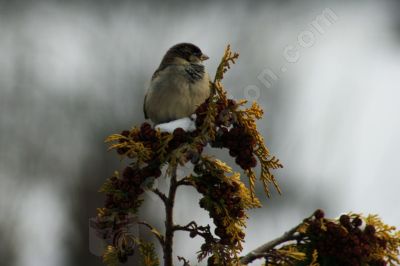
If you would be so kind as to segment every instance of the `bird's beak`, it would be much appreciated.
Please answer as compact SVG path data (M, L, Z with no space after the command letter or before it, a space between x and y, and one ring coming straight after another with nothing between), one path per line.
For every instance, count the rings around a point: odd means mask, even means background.
M200 56L200 60L202 61L206 61L205 60L209 59L209 57L207 55L203 54Z

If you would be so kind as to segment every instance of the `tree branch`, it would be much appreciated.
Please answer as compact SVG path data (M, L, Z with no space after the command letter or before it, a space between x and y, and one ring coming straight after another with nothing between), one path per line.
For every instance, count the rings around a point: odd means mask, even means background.
M148 223L144 221L139 221L138 224L143 225L150 229L151 233L157 238L160 243L163 248L165 244L164 238L165 237L161 235L158 230Z
M178 260L181 261L183 261L184 265L183 263L183 266L190 266L190 264L188 260L187 260L183 257L178 256Z
M177 188L177 167L175 166L171 172L171 178L168 196L165 202L166 217L165 224L165 245L163 246L164 256L164 266L173 266L173 240L174 232L173 211L174 205L176 192Z
M168 199L167 199L166 195L159 190L160 189L155 188L150 190L152 191L152 192L159 196L159 197L164 203L165 204L166 204Z
M249 253L240 259L240 263L246 265L257 259L263 258L263 257L267 256L269 251L273 249L280 244L281 244L288 241L294 240L298 239L297 238L296 234L298 229L302 224L302 223L293 228L286 232L281 236L262 245Z
M211 234L210 227L209 225L205 226L198 226L196 222L195 221L191 221L191 222L184 226L179 225L175 225L173 228L174 231L182 231L193 232L196 234L194 235L199 235L205 239L207 241L213 241L214 239L213 235Z
M173 228L174 231L190 231L194 230L193 227L193 226L197 227L197 225L195 221L191 221L191 222L184 226L179 225L175 225Z
M193 184L189 177L185 177L178 181L176 185L179 186L185 185L186 186L193 186Z

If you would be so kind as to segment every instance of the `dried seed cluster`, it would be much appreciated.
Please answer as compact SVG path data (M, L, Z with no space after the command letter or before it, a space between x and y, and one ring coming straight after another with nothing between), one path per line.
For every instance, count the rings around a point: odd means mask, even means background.
M242 249L242 245L245 235L243 231L246 219L246 210L260 206L258 200L251 198L250 192L239 179L239 175L234 173L231 177L227 173L232 173L230 168L220 161L205 157L203 157L199 163L195 166L192 178L195 187L199 193L203 195L199 202L200 207L208 211L216 227L214 232L217 237L212 239L207 239L200 252L199 258L205 257L205 253L213 255L208 260L208 265L230 265L237 260L237 255Z
M344 215L340 216L339 221L325 219L323 211L317 210L314 215L314 219L308 220L308 227L306 234L310 240L309 249L318 251L319 263L325 262L331 265L338 265L359 266L363 265L378 266L388 265L382 256L376 255L385 250L387 246L387 240L377 235L376 230L374 225L370 224L365 225L361 217L354 215Z
M238 236L241 238L237 238L227 231L227 227L224 223L224 215L218 211L223 208L227 210L226 215L234 219L240 219L245 217L245 211L241 203L240 195L238 195L239 183L233 182L230 184L219 179L209 175L210 176L202 176L201 181L196 183L197 191L205 196L199 202L200 206L208 211L216 226L215 233L220 239L220 243L224 245L235 245L238 241L242 240L245 236L242 231Z

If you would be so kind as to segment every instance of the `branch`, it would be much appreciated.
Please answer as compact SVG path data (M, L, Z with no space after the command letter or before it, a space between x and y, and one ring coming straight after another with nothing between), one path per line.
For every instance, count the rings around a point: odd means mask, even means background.
M197 225L195 221L191 221L191 222L184 226L179 225L175 225L173 228L174 231L191 231L193 230L193 226L196 226L197 228Z
M178 256L178 260L181 261L183 261L184 265L183 263L183 266L190 266L189 261L187 260L183 257Z
M193 186L193 183L189 177L184 177L186 178L183 178L176 183L177 186L185 185L186 186Z
M297 239L296 233L298 229L303 223L301 223L293 228L286 232L281 236L262 245L249 253L240 259L240 263L246 265L257 259L263 258L263 257L267 256L269 251L273 249L278 245L288 241L295 240Z
M191 222L184 226L179 225L175 225L173 228L174 231L186 231L192 233L192 232L196 234L194 235L199 235L205 239L206 240L214 240L214 238L211 233L209 225L205 226L198 226L196 222L195 221L191 221Z
M166 245L165 244L164 237L160 234L158 230L148 223L144 221L139 221L138 224L143 225L150 229L151 233L157 238L161 245L162 246Z
M191 221L191 222L184 226L179 225L175 225L173 228L174 231L185 231L190 232L196 230L198 226L197 225L195 221Z
M160 191L159 189L155 188L156 189L151 189L151 191L160 197L160 199L165 203L163 204L167 204L167 200L168 200L165 194Z
M281 244L288 241L295 240L299 240L299 235L295 235L298 231L298 229L315 216L315 214L318 210L317 211L313 213L313 214L306 218L299 224L283 234L283 235L277 238L266 243L252 251L240 259L240 263L246 265L257 259L263 258L264 257L268 255L270 251L280 244Z
M165 245L163 246L164 256L164 266L173 266L173 241L174 233L173 210L175 201L175 197L177 188L177 168L178 167L174 166L171 171L170 176L171 179L170 184L168 196L166 199L165 204L166 217L165 224Z

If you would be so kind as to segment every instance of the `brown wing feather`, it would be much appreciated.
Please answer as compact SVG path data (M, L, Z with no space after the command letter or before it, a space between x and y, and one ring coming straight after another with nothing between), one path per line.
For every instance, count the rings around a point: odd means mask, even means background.
M146 103L147 93L144 98L143 109L143 111L145 119L148 119L148 116L146 112Z

